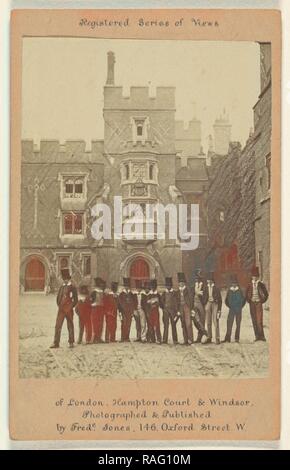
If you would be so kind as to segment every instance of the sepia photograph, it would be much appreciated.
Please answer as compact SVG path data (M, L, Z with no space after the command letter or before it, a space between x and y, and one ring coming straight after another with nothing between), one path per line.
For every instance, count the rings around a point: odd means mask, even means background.
M269 345L272 337L269 325L271 286L270 270L271 138L271 42L115 39L55 37L23 37L22 45L20 261L19 284L19 379L91 378L96 379L198 378L233 379L266 378L269 374Z

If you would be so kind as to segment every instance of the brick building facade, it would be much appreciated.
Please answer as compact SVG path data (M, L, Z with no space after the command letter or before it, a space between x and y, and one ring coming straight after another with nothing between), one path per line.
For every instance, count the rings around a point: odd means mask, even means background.
M123 276L138 279L156 278L159 285L163 285L165 276L173 276L182 269L191 283L196 267L218 270L219 282L224 285L228 271L236 271L243 280L258 255L267 282L269 254L269 200L264 181L270 168L269 143L271 124L269 111L270 85L264 81L261 95L255 109L255 129L243 150L239 143L230 143L231 127L225 113L216 120L208 154L204 155L201 145L201 123L195 117L186 128L183 123L175 120L175 87L157 87L155 97L150 96L148 87L131 87L129 96L123 96L123 88L115 85L114 75L115 59L113 52L109 52L107 81L104 87L104 140L93 141L88 149L84 141L68 141L63 145L56 141L41 141L38 148L31 140L22 141L21 232L21 264L20 283L22 292L36 291L51 292L56 290L60 281L60 268L70 267L75 282L85 281L90 285L94 276L101 276L109 282L115 280L122 282ZM96 203L102 202L113 208L114 196L121 196L124 203L146 204L159 202L165 205L179 202L200 204L200 236L198 250L181 252L179 240L157 239L155 230L150 239L128 240L124 238L97 241L90 232L94 219L92 210ZM261 45L261 60L269 60L267 45Z
M226 285L229 273L235 272L243 286L247 283L251 267L255 264L259 266L261 277L269 288L270 284L270 218L271 148L271 47L269 43L260 45L261 91L259 98L253 109L254 117L254 129L250 131L249 137L243 150L239 143L230 143L228 154L224 156L212 150L208 153L209 173L208 220L208 251L206 264L216 271L220 285Z
M260 75L261 79L261 92L257 102L254 108L254 142L253 150L255 157L255 185L256 189L255 208L255 247L256 261L260 268L261 275L265 282L270 286L270 201L271 179L271 44L267 43L260 44L261 58L261 71Z
M202 194L197 182L185 197L176 185L176 174L181 166L178 162L182 158L199 153L201 138L200 123L195 119L186 130L182 122L175 123L175 87L157 87L155 97L149 96L149 87L131 87L129 97L124 97L122 87L114 85L114 53L108 53L108 76L104 91L104 141L92 141L91 149L86 149L85 142L69 141L62 145L56 141L41 141L39 148L30 140L22 141L21 247L21 269L20 278L22 291L55 291L60 281L60 268L67 266L71 269L76 284L83 280L91 284L93 276L101 276L109 281L114 280L122 282L123 276L139 279L157 278L159 284L164 284L164 277L175 273L184 267L179 240L157 239L155 230L150 240L128 240L124 238L98 241L92 237L91 230L93 220L92 209L97 202L106 203L112 210L115 196L122 196L123 203L136 203L142 206L148 203L161 203L165 205L192 199L192 194ZM206 163L204 158L197 163L203 169ZM179 185L182 189L183 183L179 172ZM202 175L202 187L206 177Z

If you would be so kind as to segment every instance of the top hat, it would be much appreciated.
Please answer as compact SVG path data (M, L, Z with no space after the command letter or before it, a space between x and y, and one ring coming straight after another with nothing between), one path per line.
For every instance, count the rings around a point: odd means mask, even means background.
M81 285L79 288L79 294L82 295L89 295L89 290L87 285Z
M137 279L136 278L135 283L137 289L142 289L143 284L141 279Z
M195 271L194 276L195 274L195 279L201 279L202 277L202 272L200 268L196 268Z
M166 287L171 288L173 284L172 279L172 277L166 277L165 279L165 283Z
M251 271L251 275L254 277L259 277L260 273L259 275L259 268L256 266L254 266Z
M113 281L111 284L111 289L114 293L117 292L118 288L118 282Z
M131 282L130 284L130 278L125 278L124 276L123 281L124 288L125 287L130 287Z
M71 277L70 272L68 268L64 268L62 269L61 270L61 275L63 280L67 280L71 279Z
M186 283L186 281L185 274L182 272L178 272L177 275L178 280L179 284L181 282Z
M98 277L97 277L95 278L94 279L95 285L96 287L103 288L103 284L104 282L102 278Z
M207 273L206 278L208 280L214 282L215 278L214 280L214 273L215 272L211 271Z
M229 283L232 285L235 284L239 284L238 279L236 275L237 274L231 274L229 279Z
M146 290L150 290L151 282L148 280L144 282L144 289Z
M152 290L155 290L157 287L157 280L155 279L151 279L150 284Z

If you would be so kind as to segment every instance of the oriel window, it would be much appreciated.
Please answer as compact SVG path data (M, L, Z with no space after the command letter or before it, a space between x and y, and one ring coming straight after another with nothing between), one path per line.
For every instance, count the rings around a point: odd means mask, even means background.
M70 179L68 180L66 180L65 185L65 193L67 197L73 197L74 189L74 181Z
M82 197L83 193L83 180L79 179L78 178L75 182L75 197Z
M130 169L129 164L125 164L125 179L128 180L130 179Z
M82 198L84 195L84 179L79 177L74 178L70 177L64 181L64 197L67 198Z

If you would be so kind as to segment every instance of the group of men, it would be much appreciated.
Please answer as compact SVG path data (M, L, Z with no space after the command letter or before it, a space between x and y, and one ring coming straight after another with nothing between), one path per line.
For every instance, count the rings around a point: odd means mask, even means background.
M81 285L78 290L72 283L69 269L62 269L61 273L63 281L57 296L58 313L56 321L54 341L51 348L58 348L60 343L61 329L66 318L69 336L69 346L73 347L75 342L73 317L75 311L79 317L79 332L78 343L82 344L84 333L86 344L116 341L117 320L119 315L121 322L121 342L129 342L133 318L136 326L136 336L135 341L146 343L168 343L169 329L170 328L173 343L189 345L196 343L208 344L215 340L215 344L220 344L220 330L219 323L223 301L220 289L215 283L214 272L209 272L204 279L200 270L196 270L194 282L192 288L187 285L184 273L177 273L178 289L173 289L173 281L171 277L165 277L165 289L161 293L157 289L157 280L153 279L147 282L135 281L135 289L131 288L130 278L123 278L123 289L119 291L118 282L112 282L110 288L106 287L106 282L100 277L95 278L95 288L90 292L88 285ZM231 342L233 323L236 322L235 341L239 342L243 306L248 302L256 341L266 341L263 326L263 304L268 300L268 293L265 285L259 278L259 268L253 267L251 274L251 280L244 294L235 275L231 276L229 287L226 294L225 303L229 309L227 321L227 330L223 342ZM182 333L182 338L178 340L177 321L181 321ZM160 319L160 311L162 311L163 333L161 335ZM197 331L197 336L194 341L193 324Z

